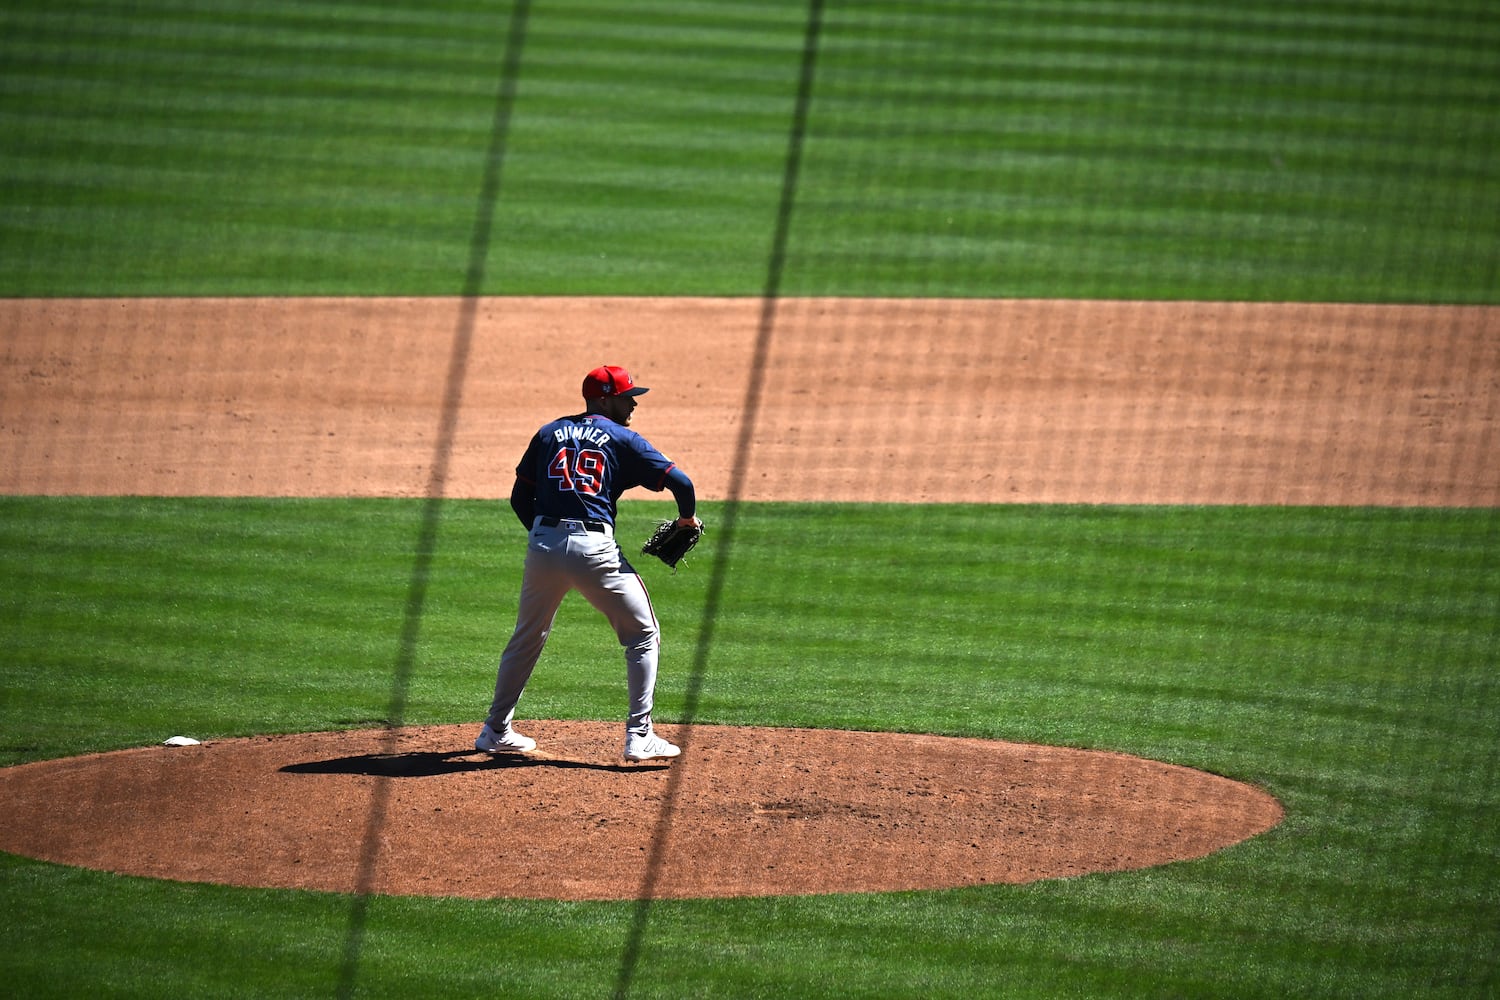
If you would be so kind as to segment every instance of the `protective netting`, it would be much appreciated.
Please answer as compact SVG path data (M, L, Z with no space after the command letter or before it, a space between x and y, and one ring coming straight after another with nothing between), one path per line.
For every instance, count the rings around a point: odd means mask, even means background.
M635 424L694 478L711 531L667 586L661 720L937 733L1121 750L1223 773L1267 788L1288 806L1285 827L1223 859L1042 895L868 903L880 953L836 969L852 993L986 994L1004 966L1022 994L1480 995L1495 984L1497 704L1492 670L1500 649L1500 186L1496 174L1500 25L1488 3L680 2L531 4L110 2L6 4L0 24L0 482L3 765L154 741L187 717L210 736L463 720L480 710L522 548L502 499L528 437L543 421L578 408L577 381L598 363L622 364L650 389ZM576 962L582 994L664 981L694 993L718 959L641 908L613 925L596 964ZM751 992L816 992L860 917L787 907L805 947L759 952L772 911L724 918L725 952L745 948ZM619 680L609 641L567 605L529 710L571 719L612 717ZM402 953L394 973L363 962L380 929L361 902L323 958L346 995L362 980L474 985ZM134 892L107 881L81 893L38 877L0 890L15 908L100 934L96 897ZM121 967L66 953L57 967L8 971L114 993ZM188 943L175 993L200 984L223 950L208 931ZM376 866L387 790L357 822ZM557 982L550 952L522 971L523 986ZM248 919L251 937L295 934L270 914ZM649 821L671 830L675 784ZM259 965L269 993L304 993Z

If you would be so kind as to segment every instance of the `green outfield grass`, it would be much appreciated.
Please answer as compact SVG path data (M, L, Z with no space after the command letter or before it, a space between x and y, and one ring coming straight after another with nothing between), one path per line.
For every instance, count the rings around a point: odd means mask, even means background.
M1213 770L1269 787L1290 810L1276 831L1198 862L1021 887L783 899L594 904L369 898L200 886L105 875L0 855L3 988L20 996L580 996L950 996L1478 997L1495 993L1500 943L1499 529L1496 510L753 506L740 509L697 721L934 732L1112 748ZM0 295L758 294L768 286L809 6L801 2L536 0L521 33L506 2L7 2L0 19ZM1285 3L937 0L826 5L778 287L782 293L1495 303L1500 285L1500 23L1485 0ZM402 645L426 508L418 502L0 498L0 765L150 743L185 730L202 737L479 719L512 613L522 543L503 504L443 503L415 646ZM523 707L532 717L618 718L623 694L603 624L572 603ZM660 714L682 713L712 565L699 555L690 571L651 579L668 638ZM488 240L474 245L488 155L504 151ZM524 38L504 132L493 133L508 39ZM628 505L642 529L660 508Z
M974 2L827 4L781 291L785 294L1494 302L1500 257L1500 26L1488 2L1328 3ZM506 3L386 4L161 0L139 6L89 0L77 4L8 3L0 14L0 292L12 295L189 294L459 294L468 284L474 223L510 27ZM809 4L799 0L696 2L571 0L530 4L482 290L494 294L758 294L765 286Z
M1496 982L1500 734L1495 725L1500 573L1496 512L1357 509L747 505L741 508L696 721L930 732L1114 749L1207 769L1267 787L1288 807L1282 827L1204 861L1027 887L819 898L655 903L633 991L637 995L972 995L1475 996ZM506 510L487 502L445 503L400 720L392 719L392 683L423 507L419 502L0 498L0 546L4 764L153 743L178 732L209 738L269 732L479 720L487 703L495 656L512 623L522 534ZM357 901L347 897L167 884L10 859L0 866L0 889L12 941L3 965L26 994L293 995L334 989ZM478 994L500 975L511 992L596 997L613 989L634 905L373 899L361 913L360 994ZM602 621L574 597L521 707L524 718L615 719L623 709L618 655ZM646 566L666 636L658 718L679 723L716 552L711 539L679 575ZM621 524L642 534L665 505L627 502Z

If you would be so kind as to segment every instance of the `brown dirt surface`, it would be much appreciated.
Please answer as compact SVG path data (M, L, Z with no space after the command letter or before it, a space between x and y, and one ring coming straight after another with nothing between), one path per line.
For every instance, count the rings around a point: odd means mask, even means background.
M273 496L410 496L505 497L527 436L548 419L578 410L582 374L601 363L622 364L651 388L632 424L687 469L704 497L748 500L1341 504L1488 506L1500 504L1500 308L949 300L792 300L779 304L761 339L762 305L754 299L506 299L188 299L0 300L0 493ZM436 455L445 412L454 423L446 464ZM759 347L764 381L751 378Z
M1500 408L1500 312L1497 308L941 300L758 300L754 299L122 299L0 300L0 493L58 495L377 496L504 497L526 437L545 420L576 409L581 374L600 363L625 364L651 389L633 424L685 467L706 499L929 502L1224 503L1496 506L1500 501L1496 432ZM130 750L0 770L0 850L150 877L342 891L563 898L644 898L931 888L1125 870L1205 855L1275 826L1282 810L1265 792L1202 772L1115 754L914 735L683 726L684 756L669 765L623 766L612 725L530 722L540 755L499 761L472 752L473 726L282 736Z
M685 755L670 763L626 764L619 758L622 730L612 724L547 721L526 727L540 742L537 755L491 756L473 751L474 726L272 736L183 747L153 747L19 766L0 771L7 809L0 820L0 848L32 857L128 874L233 884L391 894L588 899L698 897L943 888L1129 870L1208 854L1277 825L1282 808L1265 792L1204 772L1121 755L979 740L901 734L704 726L661 728L687 744Z

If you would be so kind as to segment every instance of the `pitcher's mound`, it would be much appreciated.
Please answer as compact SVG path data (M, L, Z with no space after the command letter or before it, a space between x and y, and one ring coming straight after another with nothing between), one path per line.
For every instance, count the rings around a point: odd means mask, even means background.
M662 725L662 734L683 744L685 754L671 763L624 764L621 725L540 720L516 726L539 741L535 755L492 757L471 749L479 724L221 740L188 747L150 747L0 769L0 850L46 860L134 875L237 885L438 896L610 899L800 894L943 888L1129 870L1206 855L1272 828L1284 814L1276 800L1259 789L1199 771L1123 755L974 739L840 731Z

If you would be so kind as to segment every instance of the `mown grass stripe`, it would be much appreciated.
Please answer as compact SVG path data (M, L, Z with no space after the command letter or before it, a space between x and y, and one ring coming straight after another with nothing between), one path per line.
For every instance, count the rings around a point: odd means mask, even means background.
M858 954L843 985L872 989L920 980L924 995L973 996L1003 980L1024 994L1125 993L1464 995L1495 981L1493 957L1474 937L1494 916L1494 837L1486 833L1500 790L1482 778L1500 765L1493 658L1500 641L1500 526L1491 510L890 506L746 505L700 707L702 721L929 731L1123 749L1263 783L1290 809L1282 828L1199 863L1027 887L824 899L663 903L655 909L644 974L667 989L822 983L832 967L818 955ZM1 759L11 762L153 742L185 728L200 736L380 725L419 501L0 498ZM0 858L0 894L20 936L5 965L15 985L128 988L140 949L159 932L159 907L175 914L170 957L153 966L152 987L180 992L224 968L223 940L251 938L304 953L295 973L252 961L228 963L264 992L332 975L343 911L327 897L162 884ZM433 958L493 947L494 920L506 920L509 980L542 988L566 964L578 995L596 994L616 971L597 941L627 931L628 906L372 899L369 904L370 981L462 993L488 976L474 963ZM500 580L520 530L490 502L449 502L437 540L422 641L415 655L409 722L453 722L479 714L515 593ZM613 718L619 707L618 657L592 610L568 603L525 704L531 716ZM705 579L690 572L652 580L668 641L659 699L664 727L684 690L677 662L697 620ZM624 520L648 524L662 504L628 501ZM31 961L33 935L45 938L47 961Z
M788 293L1489 301L1500 239L1489 144L1500 77L1498 30L1477 5L1282 5L952 3L868 5L830 12L790 253ZM28 4L6 9L0 112L8 186L0 215L0 285L17 294L126 291L273 293L289 265L292 291L455 293L468 247L462 196L478 175L500 11L464 4L410 7L160 4L144 10L97 2L66 10ZM801 7L791 2L634 6L628 19L583 0L538 11L518 91L512 182L495 227L495 291L754 294L775 201L780 137L793 93ZM875 264L850 268L850 247Z

